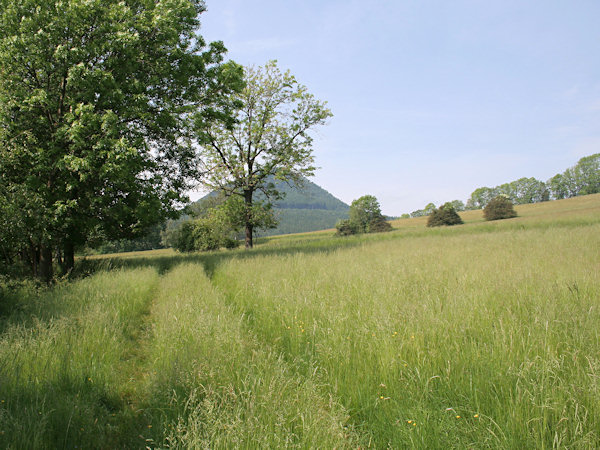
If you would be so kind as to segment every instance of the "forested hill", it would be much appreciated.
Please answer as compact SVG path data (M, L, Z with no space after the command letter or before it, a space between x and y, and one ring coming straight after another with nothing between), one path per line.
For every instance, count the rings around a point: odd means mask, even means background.
M283 181L273 180L277 190L284 194L283 198L275 203L274 207L279 223L278 227L272 230L258 231L256 236L264 236L304 232L333 228L338 220L348 218L349 206L313 182L305 179L301 188L290 186ZM262 195L257 193L256 199L261 199ZM206 196L215 195L211 193Z
M305 178L302 188L293 187L281 181L276 181L275 183L277 190L285 194L283 199L276 202L275 206L279 209L305 209L328 210L337 210L347 212L350 207L319 186Z
M338 220L348 218L349 206L319 186L306 179L302 188L292 187L281 181L275 182L278 190L286 195L274 204L279 223L278 227L272 230L262 231L256 234L262 236L303 232L333 228Z

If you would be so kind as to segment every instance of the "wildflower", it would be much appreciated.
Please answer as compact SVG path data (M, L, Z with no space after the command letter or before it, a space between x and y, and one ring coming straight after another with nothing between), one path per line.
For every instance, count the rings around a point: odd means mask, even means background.
M416 422L412 422L414 423L411 425L416 426Z
M476 414L472 417L477 418L479 417L479 414Z
M152 425L148 425L148 428L152 428Z
M407 420L407 423L411 424L413 421L411 420Z
M460 419L462 417L460 415L456 415L456 419Z

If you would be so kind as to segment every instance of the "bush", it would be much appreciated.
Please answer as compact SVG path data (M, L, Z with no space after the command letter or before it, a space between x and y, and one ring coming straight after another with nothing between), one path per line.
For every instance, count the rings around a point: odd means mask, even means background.
M227 249L234 249L240 246L241 241L238 240L233 238L227 237L226 237L223 242L223 246Z
M490 200L482 212L486 221L504 219L516 217L517 214L510 199L507 196L501 195Z
M346 236L355 234L359 233L358 227L352 220L347 219L345 220L339 220L336 225L337 230L336 235L342 236Z
M390 223L386 221L382 215L371 220L368 225L368 233L374 233L391 231L392 227Z
M451 203L447 203L432 211L428 218L427 225L428 227L445 226L449 226L456 225L464 223L456 211L454 207Z
M207 251L216 250L222 247L230 249L235 248L239 246L239 242L231 236L232 231L220 223L214 216L186 221L179 226L173 234L173 247L180 252Z

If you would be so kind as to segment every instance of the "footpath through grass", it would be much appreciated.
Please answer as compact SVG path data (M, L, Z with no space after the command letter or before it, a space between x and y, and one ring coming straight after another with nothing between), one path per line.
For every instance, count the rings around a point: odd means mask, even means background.
M519 209L520 218L485 224L475 211L466 213L466 226L426 230L418 220L399 221L391 234L340 239L321 233L267 239L253 252L236 251L183 256L164 251L153 257L143 255L89 260L80 267L96 274L37 293L23 290L17 309L0 321L0 448L357 448L600 448L600 195Z

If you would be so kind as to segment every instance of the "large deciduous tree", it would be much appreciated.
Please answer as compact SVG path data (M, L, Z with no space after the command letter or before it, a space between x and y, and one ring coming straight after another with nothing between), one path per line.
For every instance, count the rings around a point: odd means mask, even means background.
M29 254L43 265L38 274L45 278L52 277L52 250L61 249L67 270L73 266L74 250L91 239L133 237L170 214L182 200L190 176L198 171L193 162L194 151L185 132L190 111L219 103L220 96L241 85L241 68L232 63L222 64L224 48L220 42L207 45L196 33L204 6L200 0L0 0L0 181L5 211L11 209L9 201L18 200L20 211L19 225L26 229L14 250Z
M282 73L273 60L262 67L245 69L245 87L241 92L232 94L228 102L210 110L199 113L196 117L196 134L201 148L200 157L203 168L204 184L211 189L222 191L227 195L237 195L245 200L245 239L246 249L253 246L253 230L256 224L254 201L255 192L263 192L268 200L280 197L272 181L273 177L294 184L301 184L302 177L311 175L315 172L312 144L313 140L309 132L314 126L323 124L332 115L323 102L318 100L287 71ZM231 116L235 117L233 121L226 120ZM222 119L215 123L214 118Z

